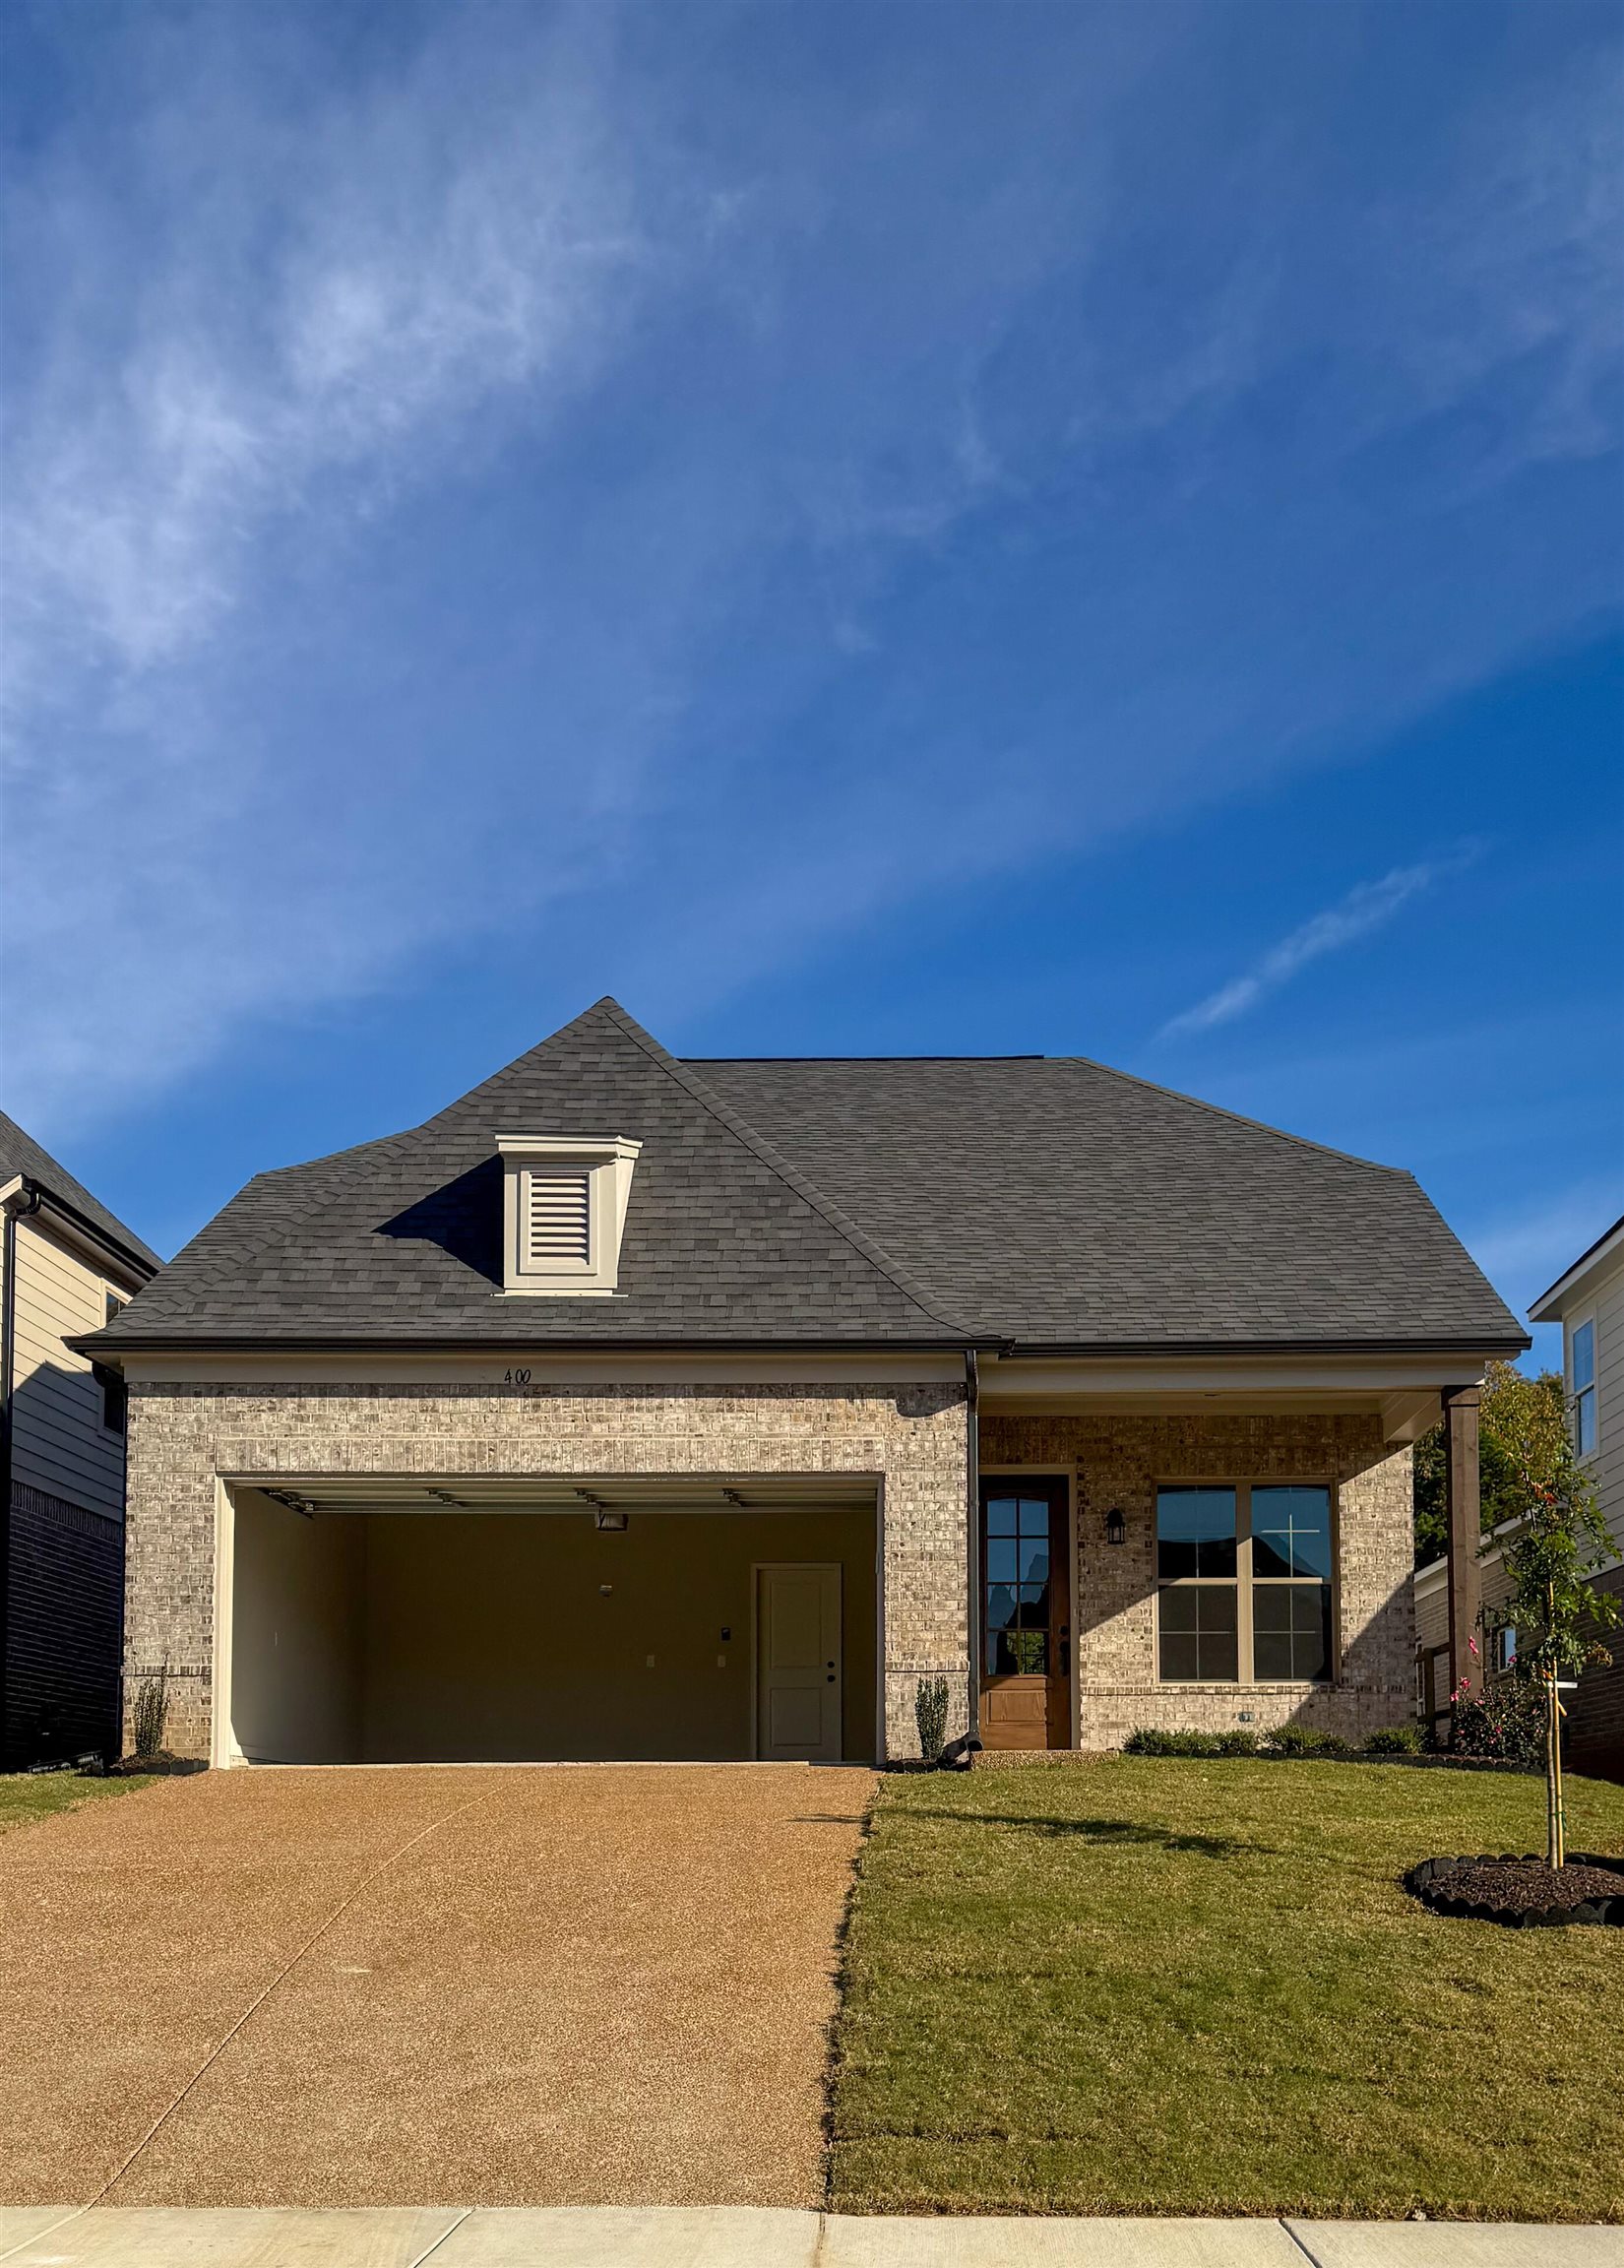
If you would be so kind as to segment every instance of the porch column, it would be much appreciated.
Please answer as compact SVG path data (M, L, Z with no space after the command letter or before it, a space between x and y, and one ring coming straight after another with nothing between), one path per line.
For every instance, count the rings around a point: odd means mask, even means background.
M1479 1696L1483 1686L1480 1625L1481 1606L1479 1456L1479 1387L1474 1384L1446 1388L1442 1396L1445 1427L1449 1633L1452 1692L1464 1682L1469 1697ZM1473 1656L1468 1641L1477 1637L1480 1651Z

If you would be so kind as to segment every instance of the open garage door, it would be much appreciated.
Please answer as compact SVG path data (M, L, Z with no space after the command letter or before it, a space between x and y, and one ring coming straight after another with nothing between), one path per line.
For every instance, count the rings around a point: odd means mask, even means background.
M869 1760L875 1753L877 1668L876 1480L867 1476L469 1478L308 1477L228 1485L228 1614L221 1632L217 1762L379 1763L454 1761L726 1760L798 1754L817 1760ZM786 1701L786 1685L798 1678L816 1698Z

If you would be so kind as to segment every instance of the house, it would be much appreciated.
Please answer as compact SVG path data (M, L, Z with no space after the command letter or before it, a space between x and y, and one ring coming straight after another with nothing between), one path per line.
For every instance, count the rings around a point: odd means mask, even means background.
M1611 1540L1611 1556L1593 1578L1597 1587L1624 1602L1624 1219L1617 1221L1530 1306L1530 1319L1563 1326L1563 1371L1575 1451L1593 1479L1597 1503ZM1587 1670L1568 1712L1568 1754L1576 1768L1624 1779L1624 1639L1616 1632L1601 1637L1616 1659L1610 1668ZM1415 1579L1418 1647L1422 1664L1424 1709L1448 1700L1439 1680L1447 1650L1445 1604L1448 1570L1442 1561L1419 1571ZM1498 1546L1483 1554L1481 1583L1488 1629L1486 1643L1489 1671L1507 1669L1515 1655L1516 1633L1500 1612L1512 1586Z
M117 1368L97 1366L68 1341L105 1325L160 1266L157 1256L10 1119L0 1114L0 1761L9 1768L93 1751L117 1754L124 1573L125 1386Z
M1299 1719L1358 1734L1412 1709L1410 1442L1448 1411L1454 1498L1476 1509L1475 1387L1486 1359L1528 1340L1409 1175L1349 1158L1079 1059L677 1060L606 999L418 1128L254 1179L86 1351L123 1371L131 1402L127 1679L169 1666L172 1745L217 1762L644 1757L857 1759L915 1755L918 1681L948 1679L951 1728L1002 1749L1110 1748L1138 1725L1225 1727ZM1464 1615L1477 1564L1458 1555Z

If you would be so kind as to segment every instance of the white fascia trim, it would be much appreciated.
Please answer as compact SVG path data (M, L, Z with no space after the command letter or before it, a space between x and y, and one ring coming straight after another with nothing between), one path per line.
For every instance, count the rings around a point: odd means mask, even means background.
M1624 1220L1620 1220L1595 1247L1578 1261L1529 1308L1530 1320L1537 1322L1562 1321L1567 1306L1576 1294L1584 1293L1587 1299L1598 1278L1615 1264L1624 1265Z
M868 1386L892 1394L902 1385L937 1384L963 1387L962 1355L854 1351L848 1354L642 1352L617 1355L612 1350L577 1353L519 1346L511 1349L410 1353L301 1353L268 1351L154 1352L121 1356L123 1372L132 1384L156 1386L241 1383L448 1385L524 1391L594 1391L622 1386L725 1386L741 1384Z

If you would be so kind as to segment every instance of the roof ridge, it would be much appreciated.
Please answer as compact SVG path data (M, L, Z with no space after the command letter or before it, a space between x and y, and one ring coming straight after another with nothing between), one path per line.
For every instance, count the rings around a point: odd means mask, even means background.
M964 1331L963 1323L943 1313L913 1277L772 1145L645 1030L613 996L605 995L588 1012L600 1011L671 1077L688 1095L819 1214L821 1218L931 1320L955 1332Z

